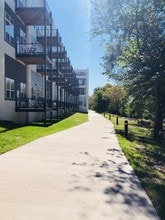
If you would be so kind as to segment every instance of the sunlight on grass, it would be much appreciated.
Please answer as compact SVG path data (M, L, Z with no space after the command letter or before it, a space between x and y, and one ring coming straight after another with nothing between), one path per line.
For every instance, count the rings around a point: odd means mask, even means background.
M75 113L75 114L59 122L48 127L44 127L31 125L27 126L19 127L17 128L13 126L13 128L11 127L8 129L6 129L0 125L0 154L5 153L5 152L15 148L32 141L38 138L51 134L76 126L87 121L88 120L88 116L87 114L79 113Z

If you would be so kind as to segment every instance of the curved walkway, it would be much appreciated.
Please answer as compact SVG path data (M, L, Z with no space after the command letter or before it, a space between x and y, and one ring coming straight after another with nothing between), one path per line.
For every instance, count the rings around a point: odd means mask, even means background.
M89 111L89 121L79 126L39 139L0 156L0 219L3 220L157 220L159 219L150 201L141 186L131 167L120 149L114 132L113 125L107 120L96 113Z

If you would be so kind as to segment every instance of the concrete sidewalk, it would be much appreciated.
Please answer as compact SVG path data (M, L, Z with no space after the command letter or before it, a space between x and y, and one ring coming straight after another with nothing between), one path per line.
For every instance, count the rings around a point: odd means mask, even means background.
M0 219L3 220L157 220L159 219L151 203L126 159L119 147L112 124L107 120L101 116L93 112L89 112L89 122L62 132L42 138L0 156Z

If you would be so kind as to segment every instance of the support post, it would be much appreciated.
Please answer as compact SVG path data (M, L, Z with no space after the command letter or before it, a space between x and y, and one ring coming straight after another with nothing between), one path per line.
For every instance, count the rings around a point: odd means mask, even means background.
M124 131L125 137L128 137L128 121L126 119L124 122Z
M119 123L119 120L117 115L116 120L116 125L120 124Z

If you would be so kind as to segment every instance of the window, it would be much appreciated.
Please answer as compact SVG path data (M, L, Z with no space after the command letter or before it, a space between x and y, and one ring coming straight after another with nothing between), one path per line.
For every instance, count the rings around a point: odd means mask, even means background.
M85 95L86 93L86 92L85 88L79 88L79 95Z
M79 79L78 82L79 80L79 85L86 85L86 79Z
M25 44L26 42L26 36L25 32L21 29L20 30L20 43Z
M18 0L17 3L17 7L25 7L25 0Z
M5 92L6 99L14 99L15 97L15 85L13 84L15 84L13 79L7 78L6 79L6 94Z
M77 72L76 74L79 76L84 76L82 77L86 76L86 73L84 72Z
M56 53L58 49L57 50L57 46L52 46L52 52L55 53Z
M36 96L36 89L33 85L31 88L31 92L32 98L35 98Z
M18 38L17 41L17 52L18 50L21 54L22 53L26 52L26 47L25 46L26 40L26 36L25 32L21 29L20 28L20 33Z
M12 45L14 45L14 21L11 17L6 11L5 13L5 40L11 44Z
M26 98L26 84L25 84L21 82L20 85L20 98Z

